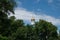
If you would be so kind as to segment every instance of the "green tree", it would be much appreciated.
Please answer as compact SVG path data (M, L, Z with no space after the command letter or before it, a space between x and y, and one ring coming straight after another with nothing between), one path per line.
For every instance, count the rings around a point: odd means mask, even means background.
M13 13L14 15L14 10L15 4L16 6L15 0L0 0L0 34L5 35L7 36L9 33L10 21L9 23L10 20L8 18L8 14Z
M18 20L20 19L16 20L12 23L11 24L11 29L13 32L17 32L16 31L19 27L23 27L24 25L23 20Z
M58 40L60 40L60 34L58 37Z
M20 27L20 29L19 27L14 35L13 33L13 36L14 40L27 40L27 30L28 32L27 27Z
M15 33L12 35L14 39L15 40L32 40L33 33L32 28L32 26L28 25L27 26L19 27L16 32L17 33Z
M4 13L9 14L10 14L11 11L14 15L14 8L16 5L15 0L0 0L0 15L1 13L6 14Z
M36 25L36 32L40 39L43 40L57 40L57 36L58 38L57 33L57 27L51 23L43 20L39 20L39 22L36 22L35 27Z
M17 32L13 34L12 38L14 38L14 40L57 40L58 37L57 32L57 27L51 23L43 20L41 20L35 23L35 27L34 27L30 25L25 25L22 27L18 27L17 31L15 31Z
M0 35L0 40L8 40L8 38L6 37L4 37Z

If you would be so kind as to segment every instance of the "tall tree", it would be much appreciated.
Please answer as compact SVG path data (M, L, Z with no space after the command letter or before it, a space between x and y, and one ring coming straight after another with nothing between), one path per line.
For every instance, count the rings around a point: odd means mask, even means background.
M10 14L11 11L14 15L14 8L16 5L15 0L0 0L0 13L9 14Z
M36 25L36 32L41 40L49 40L47 39L52 40L56 40L54 38L58 39L57 38L57 27L51 23L43 20L38 21L40 22L36 22L35 27Z
M6 34L6 35L10 33L6 33L9 28L7 27L10 27L10 21L9 23L10 20L8 18L8 14L13 13L14 15L14 8L16 5L15 0L0 0L0 34L4 34L2 35Z
M8 38L4 36L4 37L0 35L0 40L10 40Z

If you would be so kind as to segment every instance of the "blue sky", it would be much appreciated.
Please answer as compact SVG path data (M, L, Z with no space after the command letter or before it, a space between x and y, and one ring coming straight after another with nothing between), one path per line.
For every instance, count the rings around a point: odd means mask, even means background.
M60 18L60 0L18 0L20 1L22 5L17 5L20 7L26 8L27 10L32 11L33 11L33 8L35 12L43 12L48 15L58 18ZM41 10L38 10L39 9Z
M58 26L59 31L60 29L60 0L16 0L17 4L17 7L15 9L15 15L17 19L23 19L25 23L30 23L32 21L30 21L32 17L33 16L36 20L37 22L39 19L43 19L49 22L53 22L51 23L57 26Z

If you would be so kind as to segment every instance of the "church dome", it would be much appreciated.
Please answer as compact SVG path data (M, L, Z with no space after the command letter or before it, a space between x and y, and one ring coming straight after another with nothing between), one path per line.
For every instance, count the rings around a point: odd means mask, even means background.
M35 18L33 17L32 16L31 21L35 21Z

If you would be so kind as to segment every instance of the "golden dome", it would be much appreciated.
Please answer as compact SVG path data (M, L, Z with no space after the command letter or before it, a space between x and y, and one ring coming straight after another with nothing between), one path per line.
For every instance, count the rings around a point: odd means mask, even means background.
M35 18L33 17L32 16L31 21L35 21Z

